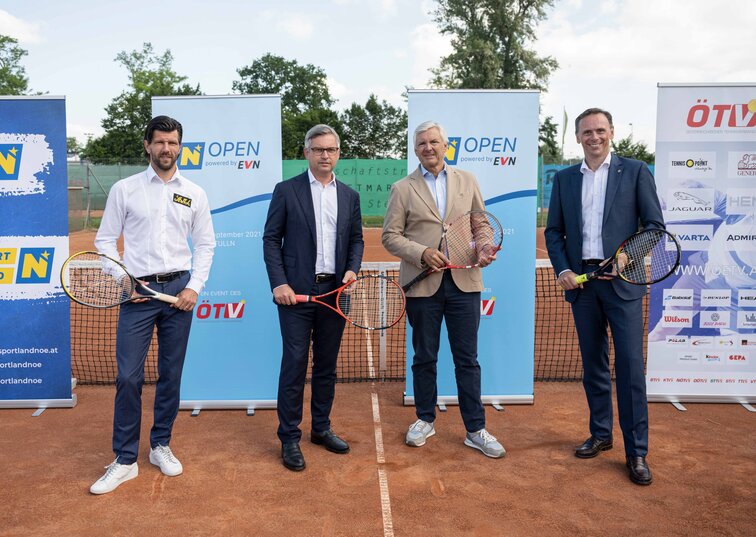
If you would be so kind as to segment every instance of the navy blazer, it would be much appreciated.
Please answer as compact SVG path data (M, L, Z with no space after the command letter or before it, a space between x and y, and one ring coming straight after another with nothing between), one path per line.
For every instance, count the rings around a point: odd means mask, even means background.
M641 228L664 228L663 216L656 190L654 179L647 165L641 161L620 157L612 154L607 181L602 227L602 244L605 257L611 257L623 241ZM581 165L575 165L558 172L554 176L545 237L547 250L556 275L568 269L577 274L582 273L582 180ZM632 285L616 277L612 282L617 295L626 300L638 299L646 293L646 286ZM565 299L571 303L578 297L579 289L565 291Z
M314 284L316 257L317 253L315 216L308 172L277 184L272 195L263 236L263 253L271 289L287 283L297 294L309 294ZM358 193L343 183L337 181L337 234L335 260L336 276L340 281L347 270L359 273L364 247L359 197Z

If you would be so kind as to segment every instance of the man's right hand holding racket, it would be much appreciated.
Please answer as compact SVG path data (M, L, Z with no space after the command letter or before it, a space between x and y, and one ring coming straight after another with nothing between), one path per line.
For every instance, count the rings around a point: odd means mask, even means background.
M273 289L273 301L279 305L295 305L299 303L296 297L296 294L292 288L287 284L283 284ZM346 283L354 280L358 277L353 271L349 270L343 276L342 283Z

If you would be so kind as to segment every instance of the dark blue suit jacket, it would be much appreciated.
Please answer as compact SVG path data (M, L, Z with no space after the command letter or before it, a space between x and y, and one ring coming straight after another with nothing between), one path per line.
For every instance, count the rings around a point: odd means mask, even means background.
M306 172L291 179L277 184L272 195L263 236L263 253L271 289L287 283L298 294L309 294L314 283L316 256L317 255L315 217L308 173ZM338 203L336 252L335 256L336 276L340 281L347 270L359 273L364 248L359 197L358 193L337 180L337 197Z
M610 257L625 239L641 228L664 228L663 216L652 174L644 162L612 155L608 175L602 226L602 244L605 257ZM545 235L546 246L556 275L568 269L579 275L582 271L582 175L579 164L557 172L554 178ZM638 299L646 293L646 287L633 285L616 278L611 282L618 296L626 300ZM580 289L565 291L566 300L573 303Z

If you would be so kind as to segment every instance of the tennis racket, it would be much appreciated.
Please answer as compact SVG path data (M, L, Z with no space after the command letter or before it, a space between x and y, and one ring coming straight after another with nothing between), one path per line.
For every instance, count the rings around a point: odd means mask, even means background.
M465 214L448 224L444 223L444 230L437 250L443 252L449 261L447 265L441 269L467 269L479 266L481 254L492 257L500 250L503 239L503 230L501 225L494 215L486 211L480 210L473 210ZM437 270L428 268L402 287L405 293L413 286Z
M121 263L101 253L90 251L83 251L70 256L63 264L60 275L63 288L65 292L73 301L86 306L98 308L111 308L125 303L137 298L152 298L169 303L177 303L177 297L157 292L139 283L127 270ZM135 292L140 296L133 296Z
M382 275L363 275L328 293L316 296L302 295L295 295L298 303L314 302L327 307L334 311L356 327L368 330L382 330L391 327L401 319L405 309L405 297L401 288L394 280ZM336 295L334 307L323 299L332 295Z
M627 238L619 247L609 262L593 272L577 276L576 281L579 285L616 269L616 276L629 283L639 285L646 285L656 283L670 276L679 265L681 257L681 246L673 234L661 229L648 229L636 233Z

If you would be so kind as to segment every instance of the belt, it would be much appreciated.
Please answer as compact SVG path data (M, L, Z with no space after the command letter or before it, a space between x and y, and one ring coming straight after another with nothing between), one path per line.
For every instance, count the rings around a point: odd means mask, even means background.
M177 271L172 273L156 274L150 275L137 278L139 280L150 282L163 283L169 282L181 277L188 273L188 271Z
M334 274L319 273L315 275L315 283L319 284L331 281L335 279L335 274Z
M601 259L585 259L581 262L586 265L600 265L605 260Z

